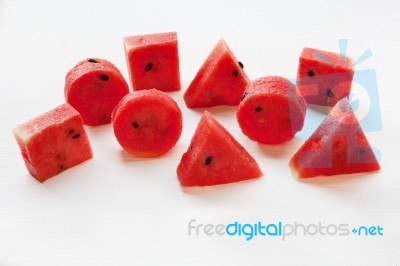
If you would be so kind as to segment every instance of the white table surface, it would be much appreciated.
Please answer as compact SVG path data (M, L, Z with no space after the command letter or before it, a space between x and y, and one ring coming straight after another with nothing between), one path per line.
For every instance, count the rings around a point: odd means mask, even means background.
M362 265L400 265L400 218L399 133L399 89L400 5L398 1L229 1L101 1L0 0L0 87L2 92L0 110L0 266L93 265ZM265 175L260 179L236 184L197 189L181 189L174 170L188 145L202 111L186 109L182 97L183 93L210 50L222 36L238 58L244 63L246 72L253 79L267 74L295 78L300 50L306 46L339 52L338 39L348 39L347 54L356 59L369 48L374 55L356 66L356 70L369 69L376 71L383 127L380 131L366 133L369 140L381 153L381 171L377 173L312 179L308 182L299 182L293 178L287 165L290 158L304 140L299 134L294 141L279 146L261 146L247 139L240 131L235 119L235 108L212 108L211 112L257 160ZM111 125L87 129L94 152L93 159L40 185L26 170L11 131L13 127L64 102L63 90L65 73L79 60L89 57L103 57L113 62L128 79L122 40L123 36L168 31L178 31L182 90L171 94L181 107L184 118L183 133L175 148L164 156L154 159L138 159L124 153L114 137ZM243 237L188 235L188 222L196 218L196 224L241 222L248 223L264 222L344 224L351 226L382 226L383 236L300 236L287 238L259 237L246 241Z

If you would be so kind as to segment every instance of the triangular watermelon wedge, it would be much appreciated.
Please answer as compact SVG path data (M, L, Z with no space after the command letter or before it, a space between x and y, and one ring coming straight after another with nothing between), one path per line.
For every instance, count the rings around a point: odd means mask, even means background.
M300 178L314 177L320 175L330 176L331 175L346 174L375 171L381 168L368 141L350 105L348 98L342 98L334 107L328 115L316 130L290 160L290 166L296 176Z
M221 39L215 46L210 53L198 71L196 75L185 92L184 99L188 108L203 108L221 105L226 105L233 106L238 105L246 87L249 83L249 79L243 69L243 64L238 61L223 39Z
M182 186L208 186L235 182L260 177L262 173L257 163L254 159L234 138L207 110L203 114L192 138L189 148L183 155L180 163L177 168L177 175Z

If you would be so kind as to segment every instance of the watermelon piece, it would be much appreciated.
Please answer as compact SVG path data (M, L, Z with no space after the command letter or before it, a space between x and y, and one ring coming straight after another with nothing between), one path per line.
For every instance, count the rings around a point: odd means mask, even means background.
M353 62L351 58L340 54L306 47L303 50L300 57L297 76L297 87L300 93L308 103L313 104L332 107L341 99L349 96L354 73Z
M154 89L149 90L136 91L124 97L115 109L112 116L114 132L117 139L121 146L130 154L141 157L154 157L162 155L174 147L180 136L182 131L182 114L176 102L169 96L165 93Z
M65 79L65 85L64 92L66 101L76 109L82 116L85 125L93 126L111 123L111 113L122 97L129 93L129 87L119 70L110 62L104 59L96 58L90 58L81 61L68 72Z
M134 90L142 90L154 88L165 92L181 90L180 79L179 60L177 34L176 32L167 32L165 33L149 34L145 35L129 36L124 38L124 44L126 57L131 83Z
M207 186L230 183L260 177L262 173L256 161L210 113L206 111L203 114L193 136L187 152L184 153L177 168L177 175L182 186Z
M73 107L66 103L61 105L20 125L13 129L13 133L21 151L22 156L28 171L34 177L41 183L69 168L79 164L91 158L92 158L92 150L87 135L83 126L83 121L81 116Z
M243 64L237 60L232 52L227 45L225 41L221 39L212 50L200 68L184 94L184 99L188 108L198 108L211 107L221 105L225 105L234 106L238 105L245 89L249 82L249 79L243 69Z
M242 132L251 139L264 144L278 144L292 139L296 133L302 129L305 117L306 109L306 103L303 97L299 95L294 84L285 78L276 76L267 76L252 81L247 87L237 110L236 117Z
M296 176L300 178L305 178L323 175L327 176L341 174L346 174L375 171L381 168L368 141L353 111L347 98L343 98L335 106L316 130L294 155L290 161L290 166Z

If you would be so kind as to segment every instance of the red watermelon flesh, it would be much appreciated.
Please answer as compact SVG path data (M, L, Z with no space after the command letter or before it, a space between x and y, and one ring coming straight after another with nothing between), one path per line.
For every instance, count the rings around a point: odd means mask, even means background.
M119 70L110 62L104 59L96 58L91 58L81 61L68 72L66 76L65 88L64 90L66 101L76 109L82 116L85 125L93 126L111 123L111 114L113 110L118 103L125 95L129 93L129 87Z
M245 89L245 88L249 82L249 79L243 69L243 64L238 61L223 39L221 39L213 49L199 70L186 91L185 90L184 99L188 108L200 108L211 107L221 105L228 105L233 106L238 105Z
M262 173L257 163L253 158L234 138L208 111L204 112L196 129L188 149L183 155L180 163L177 168L177 175L182 186L208 186L235 182L260 177Z
M309 48L304 48L300 56L297 77L297 87L299 91L308 103L325 106L333 106L341 99L349 96L354 72L352 60L349 57L336 53Z
M375 171L381 168L368 141L362 130L356 117L354 114L347 98L343 98L335 106L316 130L290 160L290 166L297 177L303 178L312 177L320 175L328 175L346 174Z
M296 133L302 129L306 111L306 103L303 98L298 93L295 86L288 79L275 76L267 76L252 81L247 87L237 111L237 120L242 131L246 135L251 139L266 144L278 144L292 139Z
M167 32L165 33L150 34L144 35L130 36L124 38L124 43L126 58L132 86L134 90L155 89L167 92L180 90L180 79L179 60L177 34L176 32Z
M178 106L174 100L164 92L159 91L155 89L150 90L136 91L125 96L118 105L112 115L114 132L117 139L121 146L130 154L141 157L154 157L162 155L174 147L180 136L182 131L182 115Z
M14 128L13 132L21 151L22 156L29 173L40 182L44 182L49 178L60 173L65 170L92 158L92 152L88 138L84 128L81 116L75 109L68 104L64 103L56 108Z

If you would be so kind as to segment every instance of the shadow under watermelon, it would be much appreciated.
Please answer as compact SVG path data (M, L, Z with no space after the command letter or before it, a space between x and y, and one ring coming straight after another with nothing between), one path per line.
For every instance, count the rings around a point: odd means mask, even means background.
M220 105L218 106L202 108L190 108L189 110L193 112L197 113L201 115L202 114L206 111L210 112L213 115L217 117L227 117L231 118L236 115L237 106L232 106Z
M287 158L288 163L290 161L289 160L293 154L294 154L301 144L296 142L296 141L291 140L284 143L277 145L270 145L257 143L258 148L260 152L264 155L268 157L277 158Z
M376 176L379 172L380 171L375 171L373 172L363 173L343 174L331 176L318 176L310 178L300 178L292 177L301 183L325 187L334 187L335 185L347 183L352 183L357 182L361 180L373 178L376 178ZM359 186L352 186L352 190L353 190L357 187L361 189Z
M241 193L245 193L246 189L245 186L259 186L259 180L265 177L263 176L260 177L236 182L223 184L208 186L197 186L189 187L181 186L182 191L186 194L194 195L199 196L205 196L205 199L208 200L211 198L226 198L225 192L235 197Z

